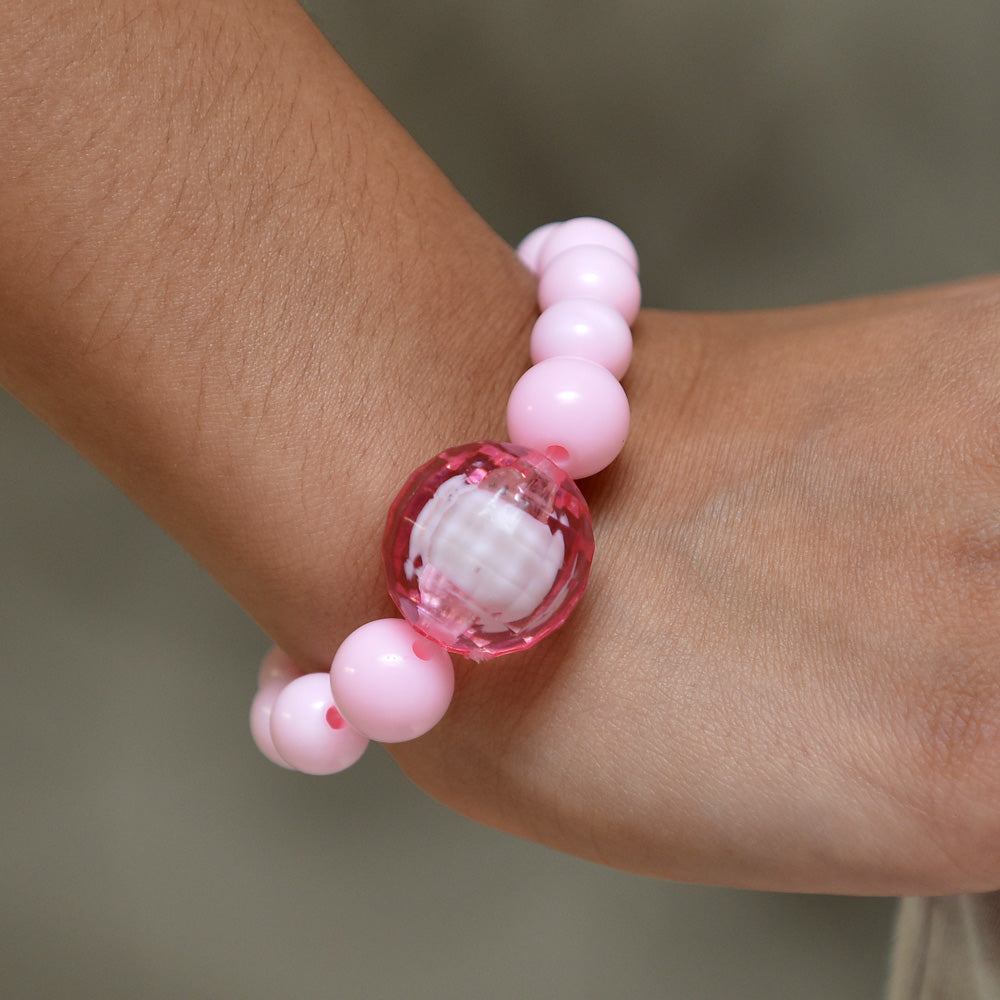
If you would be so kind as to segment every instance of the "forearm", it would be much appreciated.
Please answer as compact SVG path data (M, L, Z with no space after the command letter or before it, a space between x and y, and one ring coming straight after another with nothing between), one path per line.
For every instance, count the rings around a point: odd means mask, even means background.
M177 2L74 5L11 2L2 11L0 213L0 374L9 388L99 466L183 542L274 635L308 659L327 656L341 621L359 621L378 603L376 539L388 494L408 468L445 444L498 431L503 397L524 361L513 344L533 311L530 282L496 238L346 68L296 5L290 4ZM480 385L446 376L456 342L485 377Z

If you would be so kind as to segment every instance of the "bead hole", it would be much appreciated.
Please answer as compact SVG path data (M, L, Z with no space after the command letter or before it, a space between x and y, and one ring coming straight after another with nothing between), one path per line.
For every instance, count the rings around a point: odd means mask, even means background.
M327 711L325 717L327 725L334 730L341 730L346 724L343 717L336 708L331 706Z
M423 661L429 661L433 655L433 648L430 642L425 639L418 639L413 643L412 650L414 655L419 659Z
M546 457L555 464L560 465L566 462L569 458L569 451L563 446L556 444L548 447L545 452Z

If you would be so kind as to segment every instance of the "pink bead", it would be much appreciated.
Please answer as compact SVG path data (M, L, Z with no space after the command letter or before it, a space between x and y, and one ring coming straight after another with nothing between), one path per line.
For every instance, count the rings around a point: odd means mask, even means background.
M555 303L541 314L532 331L530 345L532 362L536 363L556 356L573 356L586 358L609 370L617 379L621 379L629 366L632 354L632 335L627 323L618 311L602 302L584 299L566 299Z
M335 655L330 672L330 682L338 707L353 726L371 739L390 743L406 741L421 736L439 722L450 704L454 689L454 669L446 651L415 631L408 623L400 619L382 619L365 624L346 638Z
M475 442L445 451L414 472L391 507L382 548L390 595L411 625L443 647L478 660L526 648L560 626L585 591L593 549L592 527L586 503L573 481L544 456L517 445L492 442Z
M262 688L273 681L280 681L283 686L303 673L285 652L277 646L272 646L263 658L258 673L258 688Z
M308 774L322 775L335 773L348 767L362 757L369 739L347 723L335 705L328 673L308 673L288 683L280 692L274 702L270 718L270 733L276 753L291 767Z
M564 222L546 238L538 252L537 272L544 271L555 257L566 250L576 247L593 245L606 247L625 259L636 274L639 270L638 254L632 242L620 228L605 220L589 217L580 217Z
M285 681L272 679L261 686L254 697L250 712L250 723L251 733L256 745L263 755L277 765L288 768L289 766L276 750L270 732L271 716L275 700L285 686Z
M612 250L598 246L579 246L564 251L554 258L540 274L538 289L538 303L543 311L563 299L595 299L606 303L618 311L631 327L638 315L641 299L641 288L636 273L624 259Z
M627 435L630 417L627 398L619 383L608 370L589 360L573 357L554 357L536 364L523 375L512 391L507 410L508 431L513 441L543 453L575 479L588 477L606 467L620 453Z
M544 244L562 223L552 222L537 228L524 237L518 245L516 252L522 263L528 270L537 275L539 270L539 255Z

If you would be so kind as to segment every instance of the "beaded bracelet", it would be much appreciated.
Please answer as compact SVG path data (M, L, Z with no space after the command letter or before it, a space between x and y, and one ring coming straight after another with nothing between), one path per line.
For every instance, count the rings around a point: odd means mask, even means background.
M383 543L383 559L390 595L404 618L371 621L350 634L336 652L329 672L301 674L287 655L275 646L263 659L250 715L251 732L259 749L277 765L311 774L332 774L358 761L370 741L401 742L426 734L445 714L455 689L451 651L478 661L525 649L562 625L586 589L594 547L589 509L574 481L604 469L621 451L628 431L630 406L619 383L632 357L631 325L639 313L638 257L630 239L613 224L591 217L536 228L516 248L521 261L537 276L540 315L531 333L532 366L515 384L506 410L510 443L479 441L445 450L411 474L389 511Z

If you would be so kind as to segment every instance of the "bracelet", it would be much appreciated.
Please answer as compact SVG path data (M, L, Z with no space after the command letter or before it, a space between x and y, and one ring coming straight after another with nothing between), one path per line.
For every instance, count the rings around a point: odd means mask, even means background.
M251 733L260 751L277 765L311 774L333 774L358 761L370 741L401 742L423 735L442 719L451 701L455 683L450 651L478 661L526 649L564 623L586 589L594 548L589 509L575 482L602 470L620 454L629 428L629 405L620 383L632 357L631 326L638 315L641 295L635 247L615 225L591 217L536 228L517 246L518 258L537 276L539 316L530 336L531 366L512 389L507 410L508 443L479 441L445 450L411 474L389 510L383 542L383 559L390 595L403 617L371 621L351 633L337 649L329 672L301 674L288 655L275 646L263 658L250 714Z

